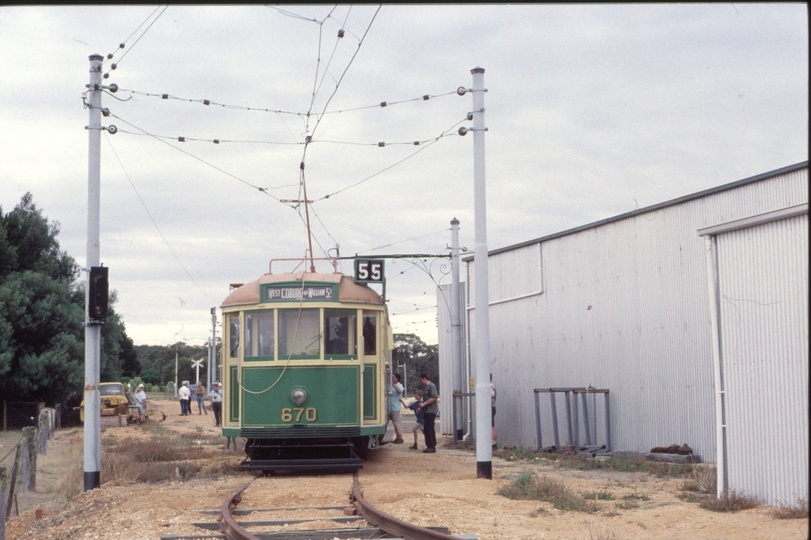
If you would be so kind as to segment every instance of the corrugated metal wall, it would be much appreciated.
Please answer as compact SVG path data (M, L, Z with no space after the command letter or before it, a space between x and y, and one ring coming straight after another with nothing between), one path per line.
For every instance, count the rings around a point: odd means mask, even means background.
M654 446L688 443L704 460L715 461L713 368L703 240L697 234L697 229L809 201L806 164L781 174L765 175L570 231L492 252L489 261L491 371L499 391L497 423L501 445L536 447L533 388L588 386L610 389L613 449L647 451ZM552 444L550 409L546 395L541 402L543 445ZM604 442L602 400L597 398L596 442ZM472 261L467 261L468 299L475 286ZM468 343L474 343L473 305L469 307ZM439 340L450 335L440 318Z
M796 504L798 497L808 501L809 446L808 383L809 288L808 283L808 214L717 235L720 314L721 353L726 405L728 488L757 496L769 504Z

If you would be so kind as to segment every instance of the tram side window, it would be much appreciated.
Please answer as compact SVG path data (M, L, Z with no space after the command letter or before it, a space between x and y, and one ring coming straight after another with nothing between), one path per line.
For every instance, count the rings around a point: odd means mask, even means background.
M371 314L363 314L363 329L364 351L364 355L373 355L377 354L377 315L373 313Z
M319 310L314 309L279 310L279 356L281 360L291 357L308 357L317 358L320 354L320 343L321 339L319 315Z
M245 313L245 332L244 336L245 352L245 357L273 357L274 351L274 314L271 310L261 312L251 312Z
M239 343L240 333L239 314L231 314L228 316L229 324L229 354L230 358L239 358Z
M325 355L357 355L357 349L356 344L357 326L356 322L357 316L357 312L353 310L332 310L326 309L324 313L325 349Z

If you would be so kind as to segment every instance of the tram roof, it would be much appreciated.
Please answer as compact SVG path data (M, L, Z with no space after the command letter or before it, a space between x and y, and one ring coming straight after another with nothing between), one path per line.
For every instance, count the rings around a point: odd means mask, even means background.
M355 283L353 278L339 273L320 273L298 272L299 273L265 274L257 280L244 284L231 292L222 303L222 307L238 305L256 304L260 302L260 293L261 285L272 283L290 283L294 282L338 284L338 301L343 302L373 304L383 304L382 299L380 295L366 284Z

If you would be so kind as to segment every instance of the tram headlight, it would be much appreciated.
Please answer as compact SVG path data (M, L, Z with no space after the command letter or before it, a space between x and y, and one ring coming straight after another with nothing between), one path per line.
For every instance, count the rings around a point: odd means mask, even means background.
M308 393L306 389L302 387L296 387L292 389L290 396L291 401L297 405L302 405L307 401L308 397Z

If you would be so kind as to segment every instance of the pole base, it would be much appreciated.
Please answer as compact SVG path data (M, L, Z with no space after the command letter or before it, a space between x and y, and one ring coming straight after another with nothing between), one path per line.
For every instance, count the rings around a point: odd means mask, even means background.
M477 461L477 478L492 479L492 461L485 461L487 462Z
M94 472L84 472L84 491L88 491L92 489L100 488L100 471Z

